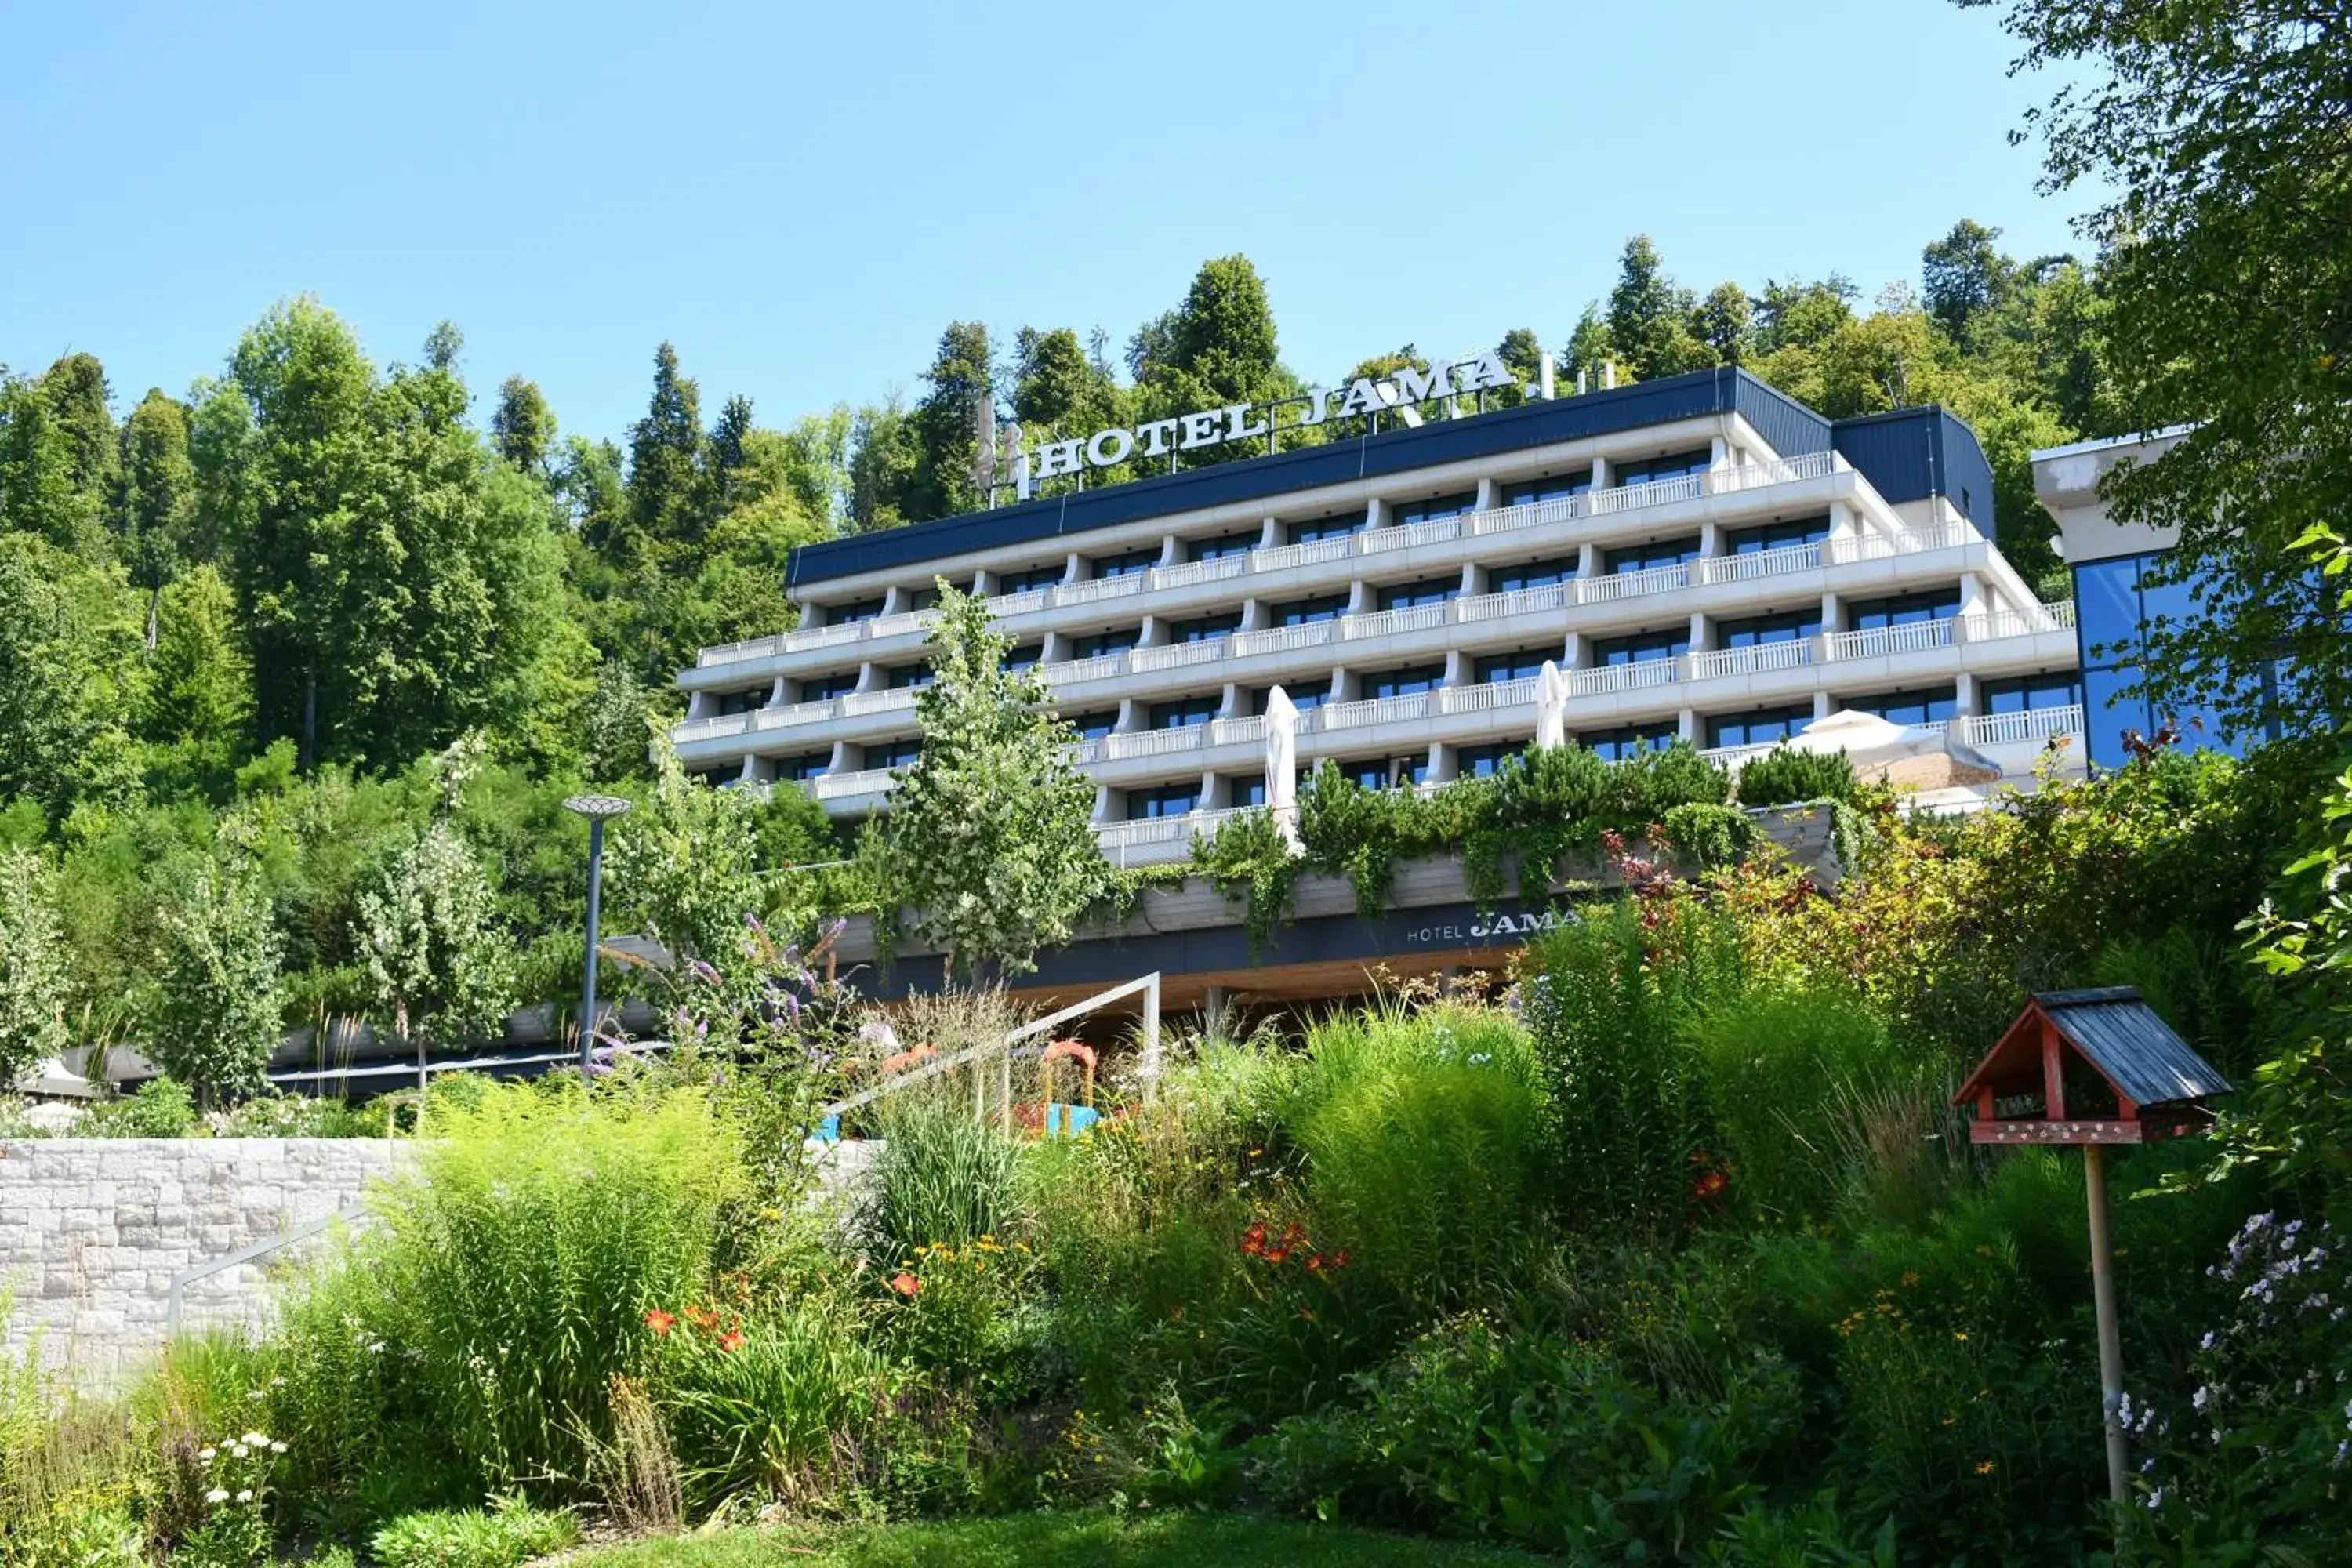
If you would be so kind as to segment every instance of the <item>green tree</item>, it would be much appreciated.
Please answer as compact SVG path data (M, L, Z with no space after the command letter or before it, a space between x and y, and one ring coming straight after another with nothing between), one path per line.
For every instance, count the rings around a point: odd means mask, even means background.
M994 393L990 342L985 325L978 322L953 322L942 333L932 364L922 374L929 389L907 417L915 459L901 505L906 516L914 520L936 518L977 509L982 501L976 481L978 417Z
M1928 314L1955 340L1964 339L1974 318L1995 306L2007 291L2014 264L1998 251L1996 243L2001 232L1964 217L1941 239L1931 243L1922 250L1922 289Z
M1688 323L1691 333L1712 352L1719 363L1740 364L1753 354L1755 340L1753 304L1744 289L1732 281L1717 285L1692 310Z
M746 919L764 905L754 874L756 848L755 801L744 791L715 789L687 775L667 741L656 734L654 790L643 807L615 825L607 850L616 913L661 944L681 963L698 957L725 965L740 950Z
M17 795L37 801L52 816L61 818L78 802L121 805L136 791L137 758L122 721L135 705L141 601L126 587L118 567L96 567L37 536L0 533L0 799Z
M115 510L122 540L121 553L133 583L150 592L151 612L161 588L189 561L209 560L213 552L195 532L198 499L196 476L191 456L186 407L152 387L125 420L121 434L120 482ZM151 620L150 647L155 631Z
M391 1010L394 1033L415 1047L420 1092L426 1085L428 1049L497 1029L515 1002L513 943L496 918L494 895L475 850L446 818L433 822L390 858L359 900L352 943L363 955L377 1004Z
M68 988L68 955L57 910L55 877L46 860L30 849L19 847L0 854L0 1089L10 1088L41 1062L64 1051L72 1040L63 1013Z
M1679 287L1667 273L1650 237L1638 234L1627 242L1621 258L1619 280L1610 297L1607 319L1611 346L1635 380L1655 379L1715 363L1714 353L1694 336L1687 323L1695 304L1689 291Z
M1755 303L1758 353L1769 355L1787 349L1815 347L1853 319L1853 302L1860 296L1857 288L1844 276L1834 273L1817 282L1768 280L1761 298Z
M2089 184L2107 195L2082 228L2106 240L2099 287L2110 304L2102 336L2125 428L2195 427L2156 462L2127 466L2107 480L2109 511L2118 523L2179 529L2162 576L2196 585L2203 615L2150 631L2140 660L2150 691L2168 705L2203 706L2227 732L2246 733L2272 719L2300 733L2332 728L2352 707L2352 639L2303 542L2338 529L2352 476L2352 240L2343 192L2352 187L2352 33L2332 11L2240 0L2011 0L2003 24L2024 46L2020 69L2054 71L2067 81L2019 135L2040 134L2048 190ZM2272 700L2266 673L2282 658L2297 672L2293 701Z
M708 504L711 516L722 516L737 503L749 458L750 443L755 430L751 399L739 394L725 400L705 447L706 485L709 492Z
M225 784L251 732L251 666L236 623L234 594L215 567L200 564L165 585L157 598L152 648L135 714L139 737L160 753L158 762L185 784L216 790Z
M64 550L92 557L100 547L97 513L76 489L74 438L38 382L0 374L0 532L16 531L38 537Z
M853 530L862 532L891 528L909 520L909 501L919 455L913 425L895 396L882 405L863 406L855 416L849 468L849 521Z
M1530 328L1515 328L1506 332L1496 347L1496 355L1513 374L1514 385L1503 391L1496 399L1501 407L1516 406L1525 399L1524 387L1539 384L1541 374L1542 346L1538 334Z
M118 434L110 405L110 389L100 360L91 353L77 353L59 358L41 376L40 386L65 437L68 469L77 513L93 532L113 501L119 480L121 458Z
M675 347L666 341L656 349L653 388L646 416L630 427L628 447L629 536L613 554L616 562L632 559L672 543L689 543L700 536L703 517L702 445L698 384L682 374Z
M264 1089L268 1060L283 1037L280 943L260 877L239 851L232 848L221 858L206 858L191 870L158 920L152 986L142 1015L144 1053L169 1075L194 1090L201 1105L210 1106Z
M1188 408L1264 401L1282 380L1276 321L1264 280L1247 256L1236 254L1204 261L1168 324L1164 363L1158 367L1159 375L1176 384L1171 390L1196 399Z
M1579 373L1584 374L1588 389L1599 389L1602 363L1612 357L1613 350L1607 322L1595 301L1587 305L1571 332L1559 371L1571 388Z
M493 444L501 458L520 470L536 476L546 475L557 436L556 419L538 384L518 374L508 377L500 385L499 402L489 425Z
M1052 439L1087 435L1125 422L1124 391L1089 353L1073 329L1062 328L1041 331L1024 326L1015 337L1012 416L1037 438Z
M1012 640L996 629L984 603L941 583L940 616L928 641L935 679L918 697L922 744L917 762L900 776L881 826L880 859L885 910L904 911L907 931L945 952L950 974L960 977L1025 973L1038 948L1066 942L1081 911L1107 889L1110 875L1089 827L1095 786L1066 760L1075 731L1049 710L1050 696L1033 675L1003 668Z

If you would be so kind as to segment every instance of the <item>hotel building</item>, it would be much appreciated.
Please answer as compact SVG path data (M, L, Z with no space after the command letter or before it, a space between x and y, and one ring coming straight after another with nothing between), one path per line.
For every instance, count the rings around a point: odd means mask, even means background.
M1296 743L1302 770L1330 760L1370 786L1425 788L1491 769L1534 737L1538 670L1552 660L1565 676L1567 733L1611 756L1681 739L1730 766L1842 709L1937 730L2024 783L2048 741L2084 728L2072 603L2042 604L1994 547L1991 473L1969 426L1936 406L1832 421L1730 367L1381 431L811 545L793 552L788 588L803 613L798 629L703 651L677 678L690 706L672 737L687 767L719 783L800 783L838 817L886 807L894 770L913 760L927 630L940 579L982 596L1080 734L1076 760L1097 785L1096 821L1107 852L1123 859L1181 858L1196 833L1265 798L1264 704L1277 686L1302 710Z

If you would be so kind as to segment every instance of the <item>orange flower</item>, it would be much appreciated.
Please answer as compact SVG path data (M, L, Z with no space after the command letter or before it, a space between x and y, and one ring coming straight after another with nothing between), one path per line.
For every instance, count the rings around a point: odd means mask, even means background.
M906 1299L913 1299L920 1290L920 1283L917 1277L908 1272L902 1271L889 1281L889 1288Z
M741 1329L730 1329L719 1342L719 1348L723 1352L730 1352L739 1349L746 1342L746 1337Z
M646 1324L658 1335L666 1335L675 1324L676 1321L672 1314L657 1309L646 1311L644 1318Z
M1253 1224L1244 1233L1240 1243L1240 1249L1245 1256L1262 1256L1265 1250L1265 1233L1264 1224Z
M1328 1268L1335 1270L1346 1268L1350 1260L1350 1253L1342 1247L1328 1258Z

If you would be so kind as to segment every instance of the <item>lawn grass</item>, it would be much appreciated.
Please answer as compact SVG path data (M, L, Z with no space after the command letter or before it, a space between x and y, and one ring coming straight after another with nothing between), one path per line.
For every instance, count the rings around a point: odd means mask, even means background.
M1122 1518L1101 1512L1039 1514L835 1530L730 1531L702 1538L675 1538L635 1543L572 1559L582 1568L1026 1568L1034 1564L1101 1564L1112 1568L1529 1568L1548 1560L1483 1547L1234 1514L1166 1513Z

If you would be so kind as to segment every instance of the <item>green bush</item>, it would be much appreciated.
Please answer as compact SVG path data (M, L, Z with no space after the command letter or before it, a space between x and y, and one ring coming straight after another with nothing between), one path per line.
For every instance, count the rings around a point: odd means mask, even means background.
M515 1497L499 1498L488 1510L414 1512L393 1520L376 1532L369 1544L372 1554L383 1568L508 1568L570 1546L578 1541L577 1525L569 1514L533 1510Z
M1851 798L1855 785L1851 763L1843 751L1828 754L1798 750L1783 745L1743 763L1738 775L1738 796L1742 805L1753 807L1825 800L1844 801Z
M1755 820L1740 808L1692 801L1668 808L1661 822L1664 843L1685 865L1702 869L1729 866L1741 861L1760 835Z
M893 1107L886 1124L867 1224L871 1247L878 1259L894 1264L929 1243L961 1244L1012 1228L1017 1200L1015 1164L1018 1151L993 1122L982 1122L959 1103L907 1097L907 1104Z
M845 1459L888 1406L887 1366L880 1355L859 1342L855 1324L820 1302L807 1301L776 1311L702 1321L686 1316L664 1331L659 1373L666 1392L660 1405L677 1454L688 1503L706 1510L744 1492L804 1501L820 1500L838 1489Z
M194 1135L200 1125L194 1100L186 1087L165 1076L148 1080L132 1095L99 1101L89 1107L75 1122L70 1132L75 1137L121 1139L176 1139Z

